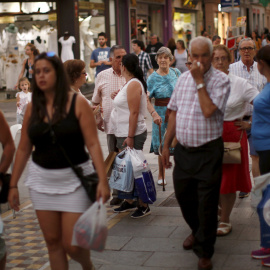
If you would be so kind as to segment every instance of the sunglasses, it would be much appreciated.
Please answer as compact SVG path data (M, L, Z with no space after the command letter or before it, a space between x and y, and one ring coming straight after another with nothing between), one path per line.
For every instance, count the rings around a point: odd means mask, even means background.
M49 51L51 52L44 52L40 54L37 56L36 55L36 59L39 59L44 57L44 53L47 57L52 57L56 56L56 53L53 51Z
M188 66L192 65L192 62L187 62L184 64Z

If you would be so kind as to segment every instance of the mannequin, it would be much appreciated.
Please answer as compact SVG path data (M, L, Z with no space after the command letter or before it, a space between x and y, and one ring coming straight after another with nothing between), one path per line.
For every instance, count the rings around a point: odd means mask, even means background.
M40 36L37 36L37 38L31 42L31 43L35 45L35 46L39 51L40 53L48 51L46 49L46 42L45 40L41 40Z
M63 62L74 59L74 55L72 50L72 46L76 41L74 37L70 35L68 31L67 30L64 34L64 36L59 38L59 44L60 42L62 47L61 52L61 58Z

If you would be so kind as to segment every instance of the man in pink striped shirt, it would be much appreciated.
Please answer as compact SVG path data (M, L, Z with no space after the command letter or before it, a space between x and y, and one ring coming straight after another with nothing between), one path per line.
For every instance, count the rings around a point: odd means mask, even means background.
M214 245L216 238L219 191L222 177L223 142L221 138L223 129L223 118L226 104L230 91L230 83L227 75L215 69L211 66L213 49L211 40L204 37L197 37L192 40L190 44L190 50L192 65L190 70L182 74L177 83L168 106L171 111L168 127L163 149L162 155L165 168L171 167L169 160L169 147L175 135L178 141L174 154L175 164L173 176L176 197L181 208L183 216L190 227L192 232L183 243L184 249L192 249L199 258L198 269L205 270L212 269L212 265L211 258L214 252Z

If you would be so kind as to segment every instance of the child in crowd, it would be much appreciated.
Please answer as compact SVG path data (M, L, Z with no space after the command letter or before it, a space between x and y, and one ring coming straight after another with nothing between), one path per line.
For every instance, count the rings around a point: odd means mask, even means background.
M26 109L26 105L31 101L31 96L33 95L29 92L30 90L30 84L29 80L25 77L24 77L20 79L18 84L19 86L19 90L22 90L16 94L17 104L17 124L22 124L24 115Z

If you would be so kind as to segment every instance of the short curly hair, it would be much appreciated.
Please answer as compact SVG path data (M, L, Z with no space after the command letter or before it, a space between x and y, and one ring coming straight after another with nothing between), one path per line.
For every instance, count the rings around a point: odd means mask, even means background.
M72 86L81 75L82 72L85 67L86 66L84 61L76 59L72 60L68 60L64 62L64 67L70 80L70 84L71 82Z
M232 62L232 58L231 54L229 50L225 45L221 44L220 44L218 45L213 46L213 52L215 52L217 50L221 50L225 51L225 52L227 55L227 57L230 64Z

